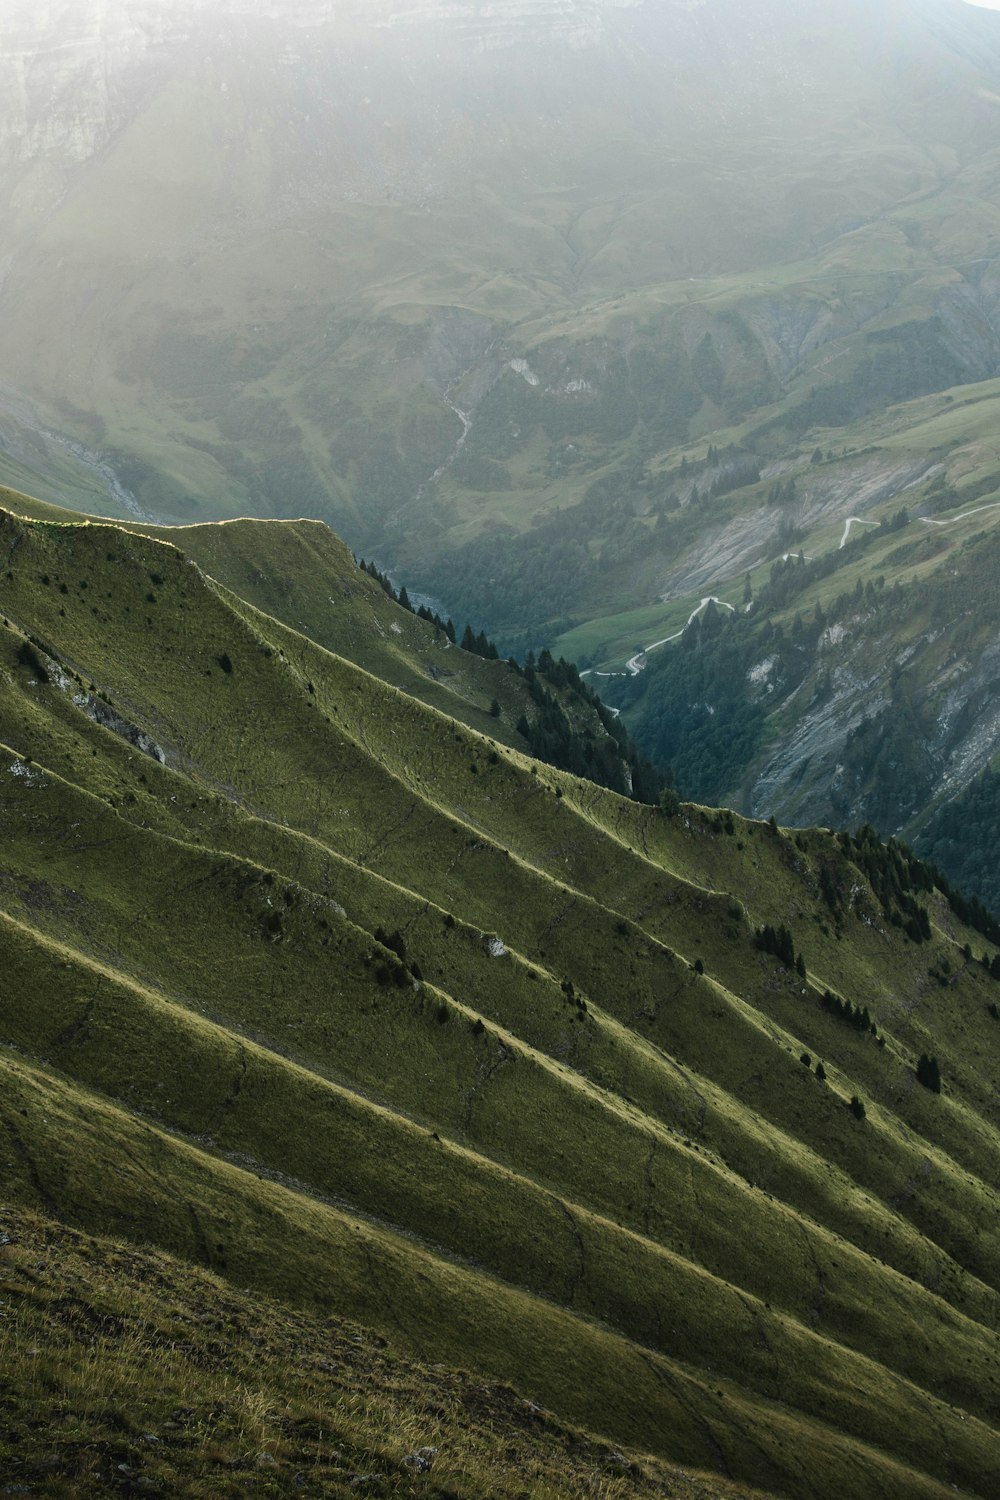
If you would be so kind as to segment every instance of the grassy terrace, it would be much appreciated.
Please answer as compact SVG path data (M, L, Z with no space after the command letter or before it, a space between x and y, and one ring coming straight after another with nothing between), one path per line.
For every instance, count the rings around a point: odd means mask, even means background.
M141 1468L154 1482L197 1485L252 1460L255 1484L282 1483L253 1450L336 1485L372 1468L384 1493L508 1493L487 1464L478 1414L443 1470L398 1478L407 1452L453 1441L432 1424L358 1419L356 1397L308 1373L284 1380L287 1340L331 1317L351 1319L399 1351L400 1411L457 1378L424 1367L470 1368L557 1415L536 1455L538 1496L567 1485L609 1496L683 1482L654 1467L608 1473L600 1445L566 1439L563 1423L739 1484L792 1495L988 1496L995 1472L1000 1270L996 986L978 962L984 939L964 929L938 893L926 897L931 939L910 941L830 834L799 836L687 806L673 819L525 758L480 705L502 668L457 653L464 721L444 711L433 630L394 606L319 527L251 522L154 536L106 523L69 523L37 508L32 519L7 511L0 526L0 941L5 985L0 1024L0 1165L16 1225L4 1264L23 1337L47 1351L34 1384L20 1343L12 1410L55 1411L86 1427L86 1360L111 1361L114 1342L53 1353L65 1299L47 1268L29 1288L19 1242L63 1234L72 1251L145 1278L147 1261L43 1225L21 1209L206 1267L165 1271L239 1325L237 1289L250 1287L299 1312L259 1311L267 1362L221 1385L217 1350L193 1371L174 1357L136 1398L129 1431L163 1436ZM156 1347L172 1313L144 1303L130 1323L119 1302L115 1336ZM753 946L762 923L791 927L805 976ZM883 1040L846 1026L819 1002L825 988L870 1009ZM494 1395L513 1473L525 1462L508 1398ZM334 1403L343 1474L327 1460L317 1407ZM165 1438L166 1408L196 1411L192 1442ZM939 1058L943 1094L919 1087L913 1068L924 1051ZM824 869L846 895L836 924L819 893ZM84 1477L106 1461L72 1451Z

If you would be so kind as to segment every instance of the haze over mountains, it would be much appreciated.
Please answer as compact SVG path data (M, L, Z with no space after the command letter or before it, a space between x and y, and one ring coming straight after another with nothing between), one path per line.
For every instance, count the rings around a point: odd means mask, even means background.
M403 558L426 552L428 528L446 544L499 518L482 499L493 414L530 375L509 362L536 359L548 404L584 443L564 474L539 474L567 448L554 433L499 486L514 489L499 517L515 527L583 485L635 431L622 429L631 353L651 362L650 383L713 336L733 401L749 407L777 394L812 350L897 307L911 282L989 251L991 222L986 176L996 127L997 19L960 4L749 4L713 4L114 6L8 8L4 15L4 315L12 385L59 429L107 454L142 507L163 515L324 512L359 545L377 539ZM766 283L733 288L760 312L748 350L714 328L712 301L686 278L740 275L841 244L802 277L843 269L856 283L837 313L819 287L768 298ZM700 386L682 369L665 397L638 411L643 458L713 423ZM454 404L486 430L463 470L427 487L464 431ZM969 378L994 373L995 341L981 327L956 356ZM963 279L952 270L938 294L961 312ZM913 224L883 219L909 201Z
M833 552L845 527L938 508L942 484L956 514L993 493L989 432L1000 370L1000 299L995 258L1000 210L1000 22L958 0L899 3L625 3L372 5L195 3L6 7L2 20L2 463L8 479L56 501L115 514L184 521L236 514L322 516L351 543L511 647L548 645L599 670L620 671L635 649L673 636L709 592L735 604L747 568L762 579L777 556ZM754 745L726 774L687 789L783 816L846 822L873 814L862 789L833 800L828 789L856 728L884 710L888 685L853 675L850 696L822 721L832 761L805 772L786 736L818 737L801 701L769 721L766 763ZM937 798L958 796L991 762L997 736L979 733L956 756L930 695L922 741L930 766L914 805L874 813L882 831L916 834ZM655 756L674 752L647 727L666 709L650 675L643 705L620 704ZM974 383L969 421L900 403ZM799 613L830 602L808 587L795 600ZM964 646L980 695L993 677ZM795 480L792 503L772 504L776 480ZM988 625L993 600L976 598L976 618Z

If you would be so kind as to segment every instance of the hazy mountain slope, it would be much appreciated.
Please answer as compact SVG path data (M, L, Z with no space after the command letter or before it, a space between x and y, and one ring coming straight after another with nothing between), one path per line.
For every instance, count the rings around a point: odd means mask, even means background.
M747 570L758 595L774 561L801 548L813 560L905 506L955 540L988 528L1000 352L998 107L1000 20L958 0L656 3L380 4L87 2L76 7L9 5L0 19L0 299L8 389L0 393L0 477L56 502L136 520L251 515L332 517L353 547L512 649L542 648L609 672L677 635L709 594L739 607ZM651 752L675 758L688 792L790 820L875 823L916 839L938 805L960 796L996 755L989 576L964 570L969 619L944 621L938 643L918 647L924 609L942 609L951 554L941 539L919 557L877 546L870 572L854 558L769 613L786 630L861 577L911 589L890 628L883 611L854 609L837 644L793 643L776 678L765 640L740 665L738 731L727 753L698 748L717 694L678 691L660 657L623 710ZM337 613L344 655L481 730L495 696L503 712L494 736L518 747L521 690L509 675L457 660L406 621L396 639L374 600L370 628ZM326 596L294 580L315 576L307 527L254 579L252 561L222 563L211 528L190 544L227 586L327 645ZM895 713L901 672L908 706Z
M16 1197L91 1229L153 1241L235 1278L363 1320L429 1361L475 1365L595 1432L748 1482L794 1494L940 1495L953 1483L986 1496L993 1470L998 1289L995 981L962 951L968 935L938 892L914 895L891 859L869 867L825 833L799 836L689 810L672 820L497 745L240 601L169 544L112 526L7 517L0 534L4 843L0 906L8 1000L2 1016L7 1178ZM790 924L807 978L754 947L755 928ZM882 1040L820 1003L826 986L869 1010ZM933 1052L945 1083L940 1095L915 1083L916 1057ZM237 538L236 570L249 564L252 529L224 527L212 545ZM915 899L930 938L903 935ZM262 541L263 573L285 545ZM824 1059L825 1081L799 1059Z
M638 674L593 677L611 701L625 703L625 718L648 752L673 761L680 787L705 800L730 802L757 815L773 810L789 822L874 823L882 833L918 838L935 807L947 808L989 767L997 751L995 638L997 629L996 558L1000 480L992 438L996 415L996 385L990 383L907 404L846 430L850 443L835 451L819 447L723 496L688 503L705 521L701 554L692 545L674 578L686 594L640 614L608 617L567 635L559 644L573 654L590 641L604 670L621 672L637 632L657 646L641 660ZM968 859L951 838L933 841L935 857L948 872L984 897L993 895L974 868L988 860L988 831L967 818L962 832ZM648 537L680 530L682 520L650 523ZM729 607L699 605L710 592Z
M612 460L638 461L778 398L819 349L864 361L868 335L898 324L923 351L920 390L997 372L990 275L971 281L967 264L996 250L995 125L1000 30L995 17L949 0L934 4L677 3L341 7L320 4L122 7L88 0L68 23L59 11L17 6L5 16L4 318L7 360L23 399L7 412L19 464L29 457L65 499L67 463L99 483L98 454L116 474L115 505L186 519L246 512L333 516L356 547L388 549L441 584L441 552L500 520L520 533L541 512L579 497ZM871 400L915 393L883 370ZM76 450L35 442L32 427L67 433ZM520 624L551 619L540 595ZM495 629L502 618L487 590L481 603Z

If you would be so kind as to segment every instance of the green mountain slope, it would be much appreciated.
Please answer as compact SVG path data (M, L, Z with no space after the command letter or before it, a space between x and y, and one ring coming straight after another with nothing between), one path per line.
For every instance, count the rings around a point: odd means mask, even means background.
M656 799L664 779L637 753L626 732L570 665L543 652L535 666L500 660L492 642L473 641L468 649L457 649L455 627L396 607L397 594L383 574L378 582L356 563L346 546L322 523L302 521L263 530L252 521L184 528L186 551L218 580L267 613L420 700L502 742L531 751L552 764L580 771L599 783L648 801ZM74 519L75 513L15 492L0 492L18 514L61 525ZM128 529L169 542L173 531L132 522Z
M799 835L686 806L675 818L543 765L374 675L332 647L370 639L372 598L337 594L346 555L307 529L262 523L157 537L108 524L4 515L0 535L0 780L5 835L0 873L0 941L4 956L0 1154L8 1196L91 1232L153 1243L234 1280L367 1325L425 1363L470 1366L605 1438L772 1491L800 1495L989 1495L995 1468L998 1223L995 982L978 959L984 946L915 865L818 831ZM312 547L295 599L339 598L323 645L217 582L257 567L260 589L279 589L279 561ZM379 653L418 623L381 594ZM799 966L786 967L768 937L788 927ZM944 1087L920 1087L915 1069L933 1055Z
M723 1500L737 1492L729 1483L592 1441L509 1389L441 1366L429 1368L402 1357L366 1329L253 1296L167 1256L83 1235L5 1204L0 1282L8 1312L3 1334L5 1429L0 1448L4 1475L42 1495L107 1495L109 1481L123 1488L190 1496L289 1492L328 1496L420 1494L517 1495L528 1485L540 1498L587 1492ZM39 1383L51 1392L54 1423L43 1445L37 1431Z

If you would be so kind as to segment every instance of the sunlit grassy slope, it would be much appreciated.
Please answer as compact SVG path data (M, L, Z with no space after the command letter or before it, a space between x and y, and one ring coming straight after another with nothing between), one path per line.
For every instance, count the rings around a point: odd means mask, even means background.
M524 678L504 663L455 648L447 634L399 607L373 579L359 569L348 547L322 522L299 520L263 530L256 521L244 520L174 529L127 521L128 529L172 544L174 536L183 536L185 553L242 600L412 696L496 740L523 750L526 742L516 726L522 715L534 720L537 711ZM556 690L555 694L574 731L617 752L592 704L578 693ZM18 492L0 490L0 499L21 515L53 524L77 520L75 513Z
M829 832L796 835L687 806L673 819L538 763L412 693L420 644L412 617L370 594L348 555L318 529L259 522L152 537L108 523L69 522L13 502L0 516L0 953L0 1169L9 1199L85 1230L159 1248L321 1316L349 1317L428 1365L465 1366L605 1439L772 1492L804 1496L989 1496L995 1483L1000 1267L996 986L980 963L983 939L963 929L938 892L926 897L932 938L907 939ZM752 934L761 923L791 927L804 976L755 948ZM819 1003L826 987L870 1011L880 1036L847 1025ZM935 1054L945 1083L939 1096L916 1083L919 1054ZM65 1400L59 1371L33 1387L40 1408ZM839 915L819 896L822 872L840 893ZM487 1492L476 1475L441 1493ZM239 596L248 578L267 613Z

